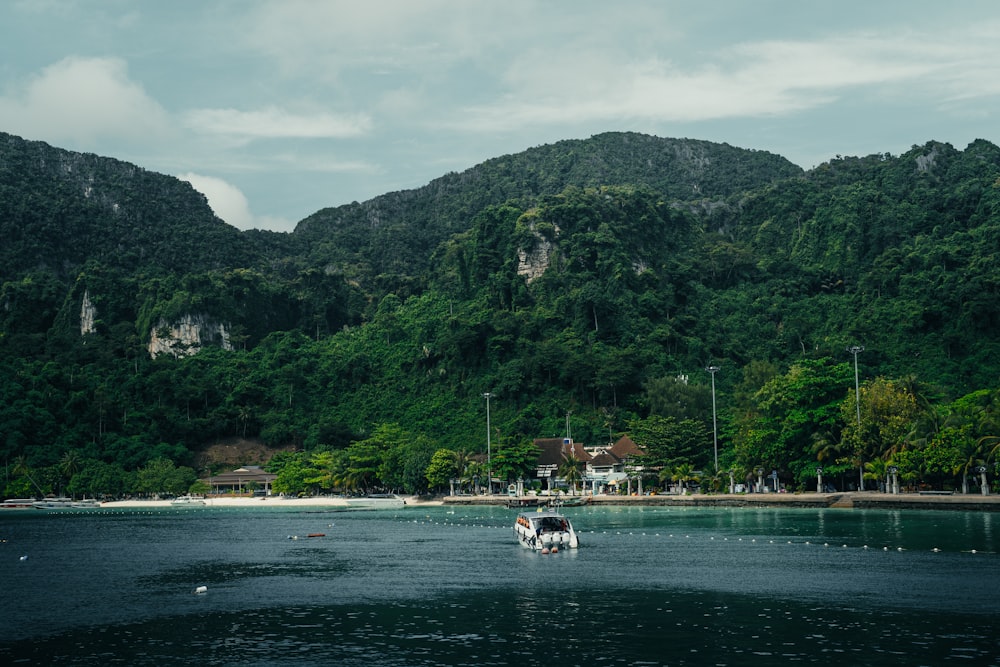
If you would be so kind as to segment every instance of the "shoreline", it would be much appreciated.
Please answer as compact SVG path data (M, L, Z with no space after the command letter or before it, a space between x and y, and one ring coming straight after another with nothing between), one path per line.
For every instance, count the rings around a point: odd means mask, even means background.
M945 495L912 493L906 494L889 494L870 491L837 493L647 495L639 496L601 495L589 496L589 505L596 506L717 507L787 507L855 509L930 509L976 511L1000 511L1000 495L957 494ZM103 502L99 507L109 509L209 507L250 508L279 507L307 507L350 508L345 498L338 496L317 496L301 498L284 498L272 496L263 498L235 497L206 497L203 505L172 505L172 500L127 500ZM547 496L529 496L513 497L498 494L473 496L404 496L406 507L431 506L504 506L513 501L546 501Z

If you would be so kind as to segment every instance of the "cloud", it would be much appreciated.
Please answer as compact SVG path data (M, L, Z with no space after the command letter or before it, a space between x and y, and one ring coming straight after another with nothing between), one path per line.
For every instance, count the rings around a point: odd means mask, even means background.
M216 216L240 230L259 229L267 229L275 231L291 231L294 227L294 223L284 219L265 216L256 216L251 212L249 202L241 190L223 179L192 173L177 174L178 179L190 182L195 189L205 195Z
M201 133L230 136L247 140L266 138L349 138L365 134L371 130L371 120L366 114L338 115L328 113L298 114L274 107L253 111L242 111L234 109L198 109L185 113L185 124L190 128Z
M954 98L958 82L997 81L998 46L984 39L978 40L975 59L968 56L974 46L954 35L906 34L894 35L860 33L813 41L767 40L735 44L706 54L700 62L682 63L654 56L635 57L616 50L567 53L542 47L526 50L513 60L503 74L504 94L492 103L465 106L461 125L467 129L507 131L530 125L564 125L570 123L603 123L631 120L671 123L788 115L830 104L848 95L877 95L890 88L896 98L936 102L945 97ZM984 87L960 86L969 95L994 94L996 83Z
M126 62L117 58L87 58L71 56L50 65L11 93L0 98L0 123L7 131L27 137L59 142L64 141L80 146L91 146L102 140L148 141L151 136L168 134L170 125L167 114L157 102L147 95L142 86L129 79Z

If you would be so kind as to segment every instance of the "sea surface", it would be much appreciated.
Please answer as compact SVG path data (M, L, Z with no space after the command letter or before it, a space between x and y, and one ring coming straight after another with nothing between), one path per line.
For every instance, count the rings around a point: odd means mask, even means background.
M1000 513L951 511L740 508L583 507L566 509L581 537L581 548L545 555L524 549L513 540L514 509L478 507L420 507L367 511L285 508L277 501L256 509L199 507L150 510L49 511L4 510L0 520L0 665L340 665L368 667L442 665L931 665L1000 666Z

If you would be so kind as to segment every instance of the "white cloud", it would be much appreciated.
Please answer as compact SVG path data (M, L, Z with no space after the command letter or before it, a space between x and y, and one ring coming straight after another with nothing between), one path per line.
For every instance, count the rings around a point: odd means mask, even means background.
M251 111L242 111L234 109L198 109L185 113L185 125L201 133L231 136L244 139L275 138L348 138L362 135L371 130L371 119L365 114L337 115L328 113L298 114L274 107Z
M152 136L168 134L170 124L166 113L158 103L146 94L142 86L129 79L126 62L116 58L87 58L71 56L50 65L22 85L0 98L0 125L6 130L26 137L58 142L66 141L79 146L90 146L101 140L148 141Z
M181 180L190 182L195 189L205 195L216 216L240 230L257 229L267 229L275 231L291 231L294 227L294 223L283 219L265 216L256 216L251 212L249 202L241 190L223 179L192 173L176 175Z
M663 122L688 122L784 115L827 105L849 94L878 94L880 87L893 87L895 96L922 100L956 96L954 89L961 81L997 81L999 49L994 41L978 40L975 59L967 55L974 46L954 35L894 35L860 33L813 41L775 40L741 43L706 55L701 62L691 65L653 57L635 59L620 51L567 52L542 48L523 51L504 72L505 94L492 104L468 106L463 111L463 127L486 130L510 130L529 125L614 122L624 120ZM970 95L994 94L996 83L981 87L961 86Z

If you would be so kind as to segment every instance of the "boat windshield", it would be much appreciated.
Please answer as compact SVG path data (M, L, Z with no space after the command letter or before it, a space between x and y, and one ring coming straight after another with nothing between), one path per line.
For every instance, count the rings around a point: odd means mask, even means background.
M561 517L551 516L553 517L542 517L537 523L539 529L544 532L553 531L561 531L568 530L568 521Z

